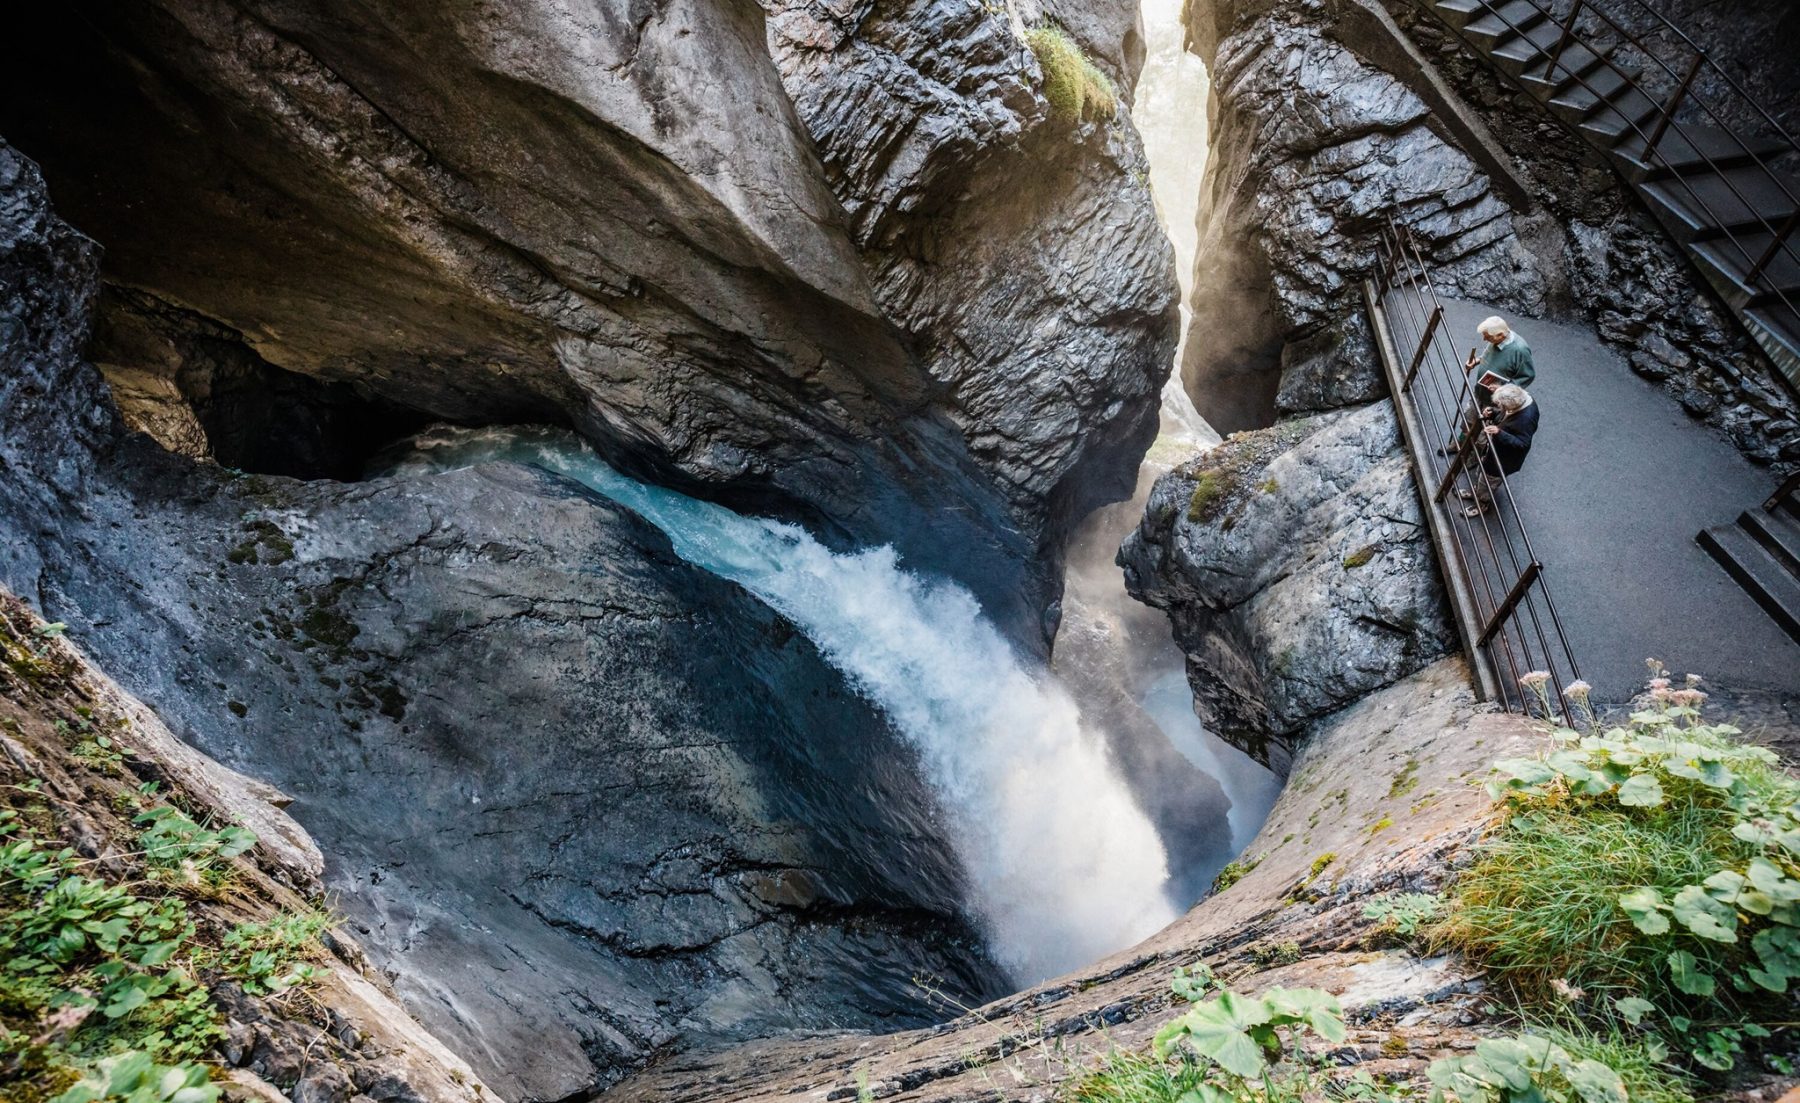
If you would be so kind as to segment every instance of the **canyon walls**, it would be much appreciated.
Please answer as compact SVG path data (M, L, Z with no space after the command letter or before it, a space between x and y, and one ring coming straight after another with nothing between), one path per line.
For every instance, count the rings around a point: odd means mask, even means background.
M1049 647L1066 532L1097 503L1129 493L1174 338L1174 275L1125 114L1071 121L1053 114L1017 20L973 2L825 8L657 3L596 10L219 3L34 9L1 49L0 143L0 580L57 621L186 742L285 791L324 857L324 883L405 1005L506 1099L578 1098L669 1050L787 1030L918 1025L941 1013L918 986L976 1004L1007 983L966 910L967 876L914 755L876 709L787 619L736 586L685 563L644 519L565 480L517 465L355 480L380 448L431 420L567 424L624 470L694 494L800 521L836 548L891 542L909 565L962 581L1027 655ZM1130 87L1136 17L1129 7L1063 4L1060 17L1122 88Z
M749 3L608 5L584 19L553 3L478 10L394 2L366 12L316 0L77 6L27 12L5 55L0 132L43 165L69 221L106 246L109 331L147 314L208 339L236 338L271 369L339 386L334 395L292 394L288 406L313 411L358 396L382 423L548 421L577 426L619 468L711 498L800 518L841 544L885 542L968 583L1029 646L1043 645L1061 537L1093 505L1130 492L1130 464L1149 440L1174 305L1168 247L1156 230L1135 136L1123 115L1075 125L1050 117L1036 60L1006 16L966 2L862 4L841 13L799 3L764 13ZM170 376L166 358L139 352L107 367ZM1118 32L1123 5L1094 5L1088 33ZM1096 41L1092 49L1123 76L1124 41Z

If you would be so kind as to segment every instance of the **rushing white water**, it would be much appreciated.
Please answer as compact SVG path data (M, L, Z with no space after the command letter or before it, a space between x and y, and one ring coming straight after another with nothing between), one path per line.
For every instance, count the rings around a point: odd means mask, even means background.
M998 957L1022 985L1071 969L1156 932L1177 914L1163 891L1168 875L1162 842L1109 761L1104 742L1082 728L1076 703L1054 680L1020 660L963 587L905 570L891 547L836 554L793 525L741 516L723 507L636 482L614 471L575 435L555 429L434 429L422 434L391 472L425 472L505 460L529 462L573 479L644 516L667 534L682 559L740 584L796 623L836 668L884 713L919 754L929 781L954 821L946 832L971 878L973 909Z

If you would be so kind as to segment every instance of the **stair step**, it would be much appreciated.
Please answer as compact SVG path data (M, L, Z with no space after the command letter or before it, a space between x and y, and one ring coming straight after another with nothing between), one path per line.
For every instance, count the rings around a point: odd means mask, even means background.
M1639 186L1642 192L1677 237L1688 243L1703 235L1739 228L1749 231L1781 225L1796 210L1796 198L1788 193L1796 189L1760 166L1748 165L1713 173L1697 173L1674 178L1653 180Z
M1577 41L1570 43L1557 60L1555 76L1548 74L1550 60L1555 48L1554 43L1544 55L1524 68L1519 75L1520 81L1534 88L1547 85L1556 90L1573 83L1576 76L1586 76L1608 64L1613 50L1610 46L1598 54L1589 44Z
M1473 20L1462 28L1464 35L1481 48L1491 49L1529 31L1545 22L1545 15L1532 0L1500 0L1499 4L1491 4L1488 12ZM1554 37L1561 37L1559 28Z
M1437 0L1432 6L1440 17L1455 29L1459 31L1470 22L1489 12L1490 8L1486 0Z
M1742 316L1752 336L1796 390L1800 390L1800 313L1784 305L1768 304L1744 309Z
M1647 134L1641 136L1634 134L1614 146L1610 153L1623 172L1636 183L1658 176L1690 174L1755 163L1758 158L1766 160L1786 150L1786 144L1770 139L1742 138L1722 129L1698 123L1673 123L1665 132L1653 157L1645 154Z
M1760 509L1745 511L1739 520L1739 525L1757 539L1777 560L1781 561L1790 573L1800 580L1800 521L1787 514L1767 511Z
M1628 76L1611 66L1600 66L1589 73L1574 77L1565 76L1563 83L1549 101L1551 108L1568 121L1580 122L1610 103L1613 99L1634 86ZM1565 67L1558 65L1559 72Z
M1642 92L1637 86L1633 85L1611 98L1606 105L1580 122L1579 127L1591 140L1597 140L1603 145L1616 144L1632 138L1646 139L1653 134L1661 112L1661 106Z
M1702 546L1760 606L1764 608L1789 635L1800 641L1800 581L1784 569L1781 563L1750 534L1736 525L1724 525L1704 530L1697 539Z
M1549 22L1539 22L1504 41L1490 50L1490 55L1497 65L1514 76L1519 76L1532 67L1547 62L1561 36L1561 27Z
M1750 270L1767 252L1775 236L1771 232L1759 230L1694 243L1691 247L1697 258L1710 274L1722 278L1739 300L1733 306L1743 306L1773 291L1786 293L1791 300L1800 302L1800 247L1800 235L1792 235L1786 248L1778 249L1754 284L1747 278Z

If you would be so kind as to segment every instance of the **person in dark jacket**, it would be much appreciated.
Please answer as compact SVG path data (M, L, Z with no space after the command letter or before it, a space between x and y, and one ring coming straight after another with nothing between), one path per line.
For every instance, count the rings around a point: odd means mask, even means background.
M1540 421L1539 406L1523 387L1516 384L1507 384L1494 389L1494 407L1482 411L1487 446L1476 445L1482 469L1472 474L1471 487L1460 492L1460 496L1471 503L1464 511L1465 517L1479 517L1493 504L1492 491L1502 475L1511 475L1520 470L1529 452Z

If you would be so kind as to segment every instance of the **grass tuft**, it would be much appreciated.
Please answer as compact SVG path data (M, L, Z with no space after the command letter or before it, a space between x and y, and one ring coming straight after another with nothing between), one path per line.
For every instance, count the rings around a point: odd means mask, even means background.
M1065 31L1051 24L1027 30L1027 42L1036 56L1043 75L1043 92L1054 116L1072 123L1090 119L1104 120L1112 117L1118 109L1118 98L1114 85Z

